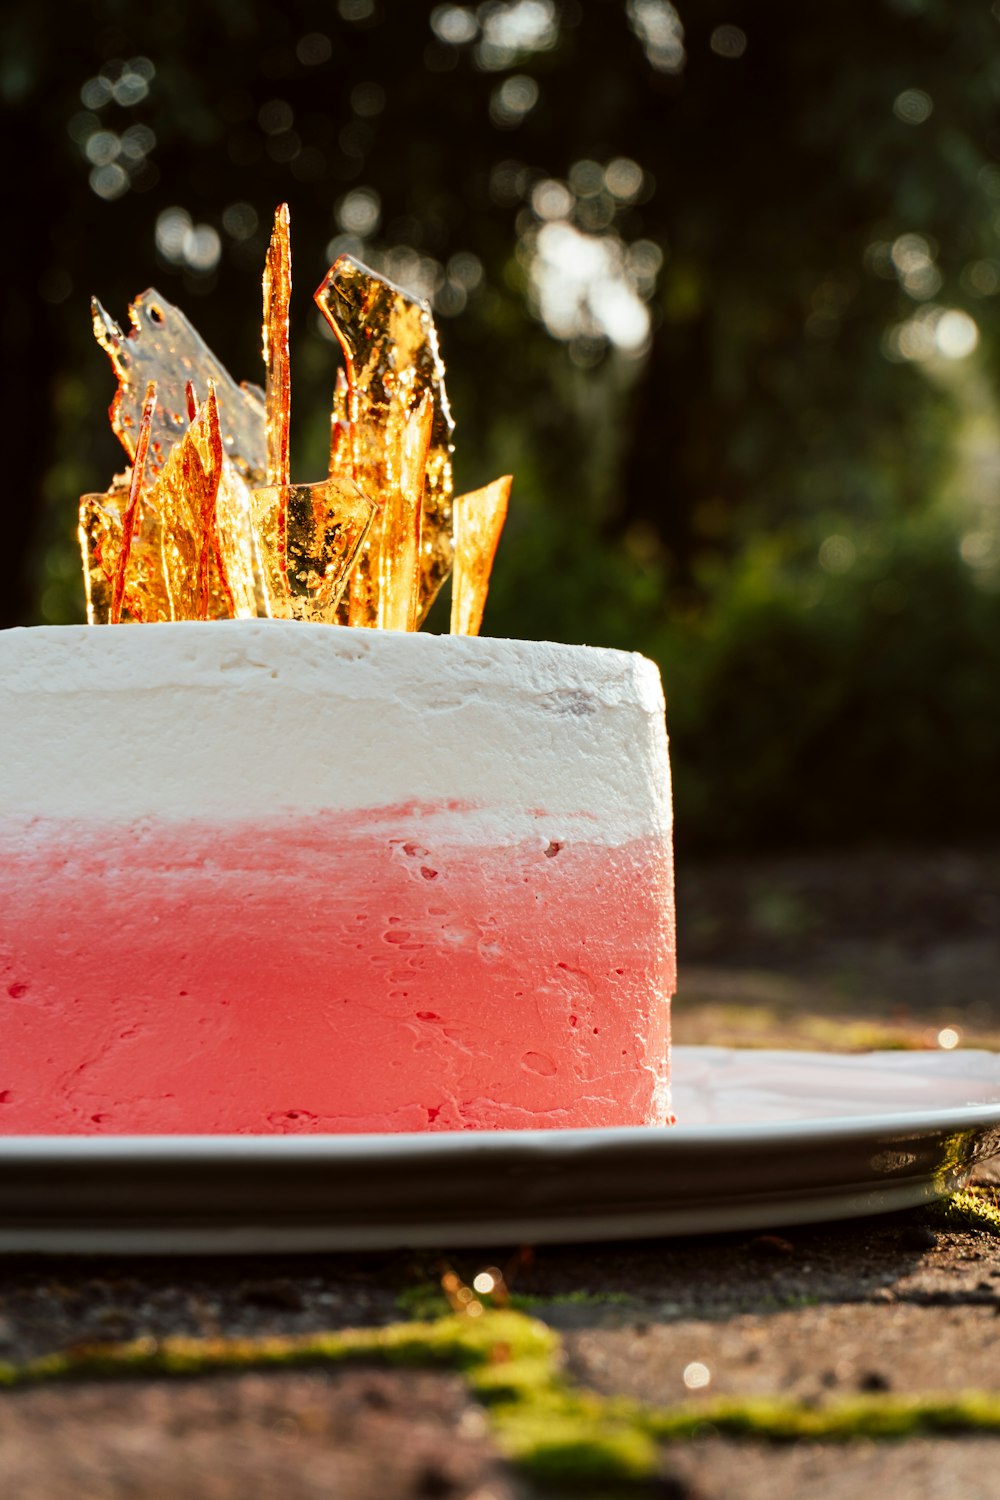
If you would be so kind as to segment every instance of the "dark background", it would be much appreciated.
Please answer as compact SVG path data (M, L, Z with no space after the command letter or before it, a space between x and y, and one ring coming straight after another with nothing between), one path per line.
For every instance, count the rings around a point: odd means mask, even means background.
M89 329L91 292L123 321L129 299L151 283L184 309L236 377L260 381L260 277L272 211L287 199L293 223L293 478L323 475L336 348L320 331L310 293L342 247L434 299L456 424L458 485L470 489L509 469L517 480L484 628L490 633L638 648L659 661L667 686L680 833L691 848L988 839L1000 834L1000 418L996 399L1000 337L1000 7L915 0L844 0L832 7L759 0L517 0L466 7L385 0L207 1L17 5L0 22L0 83L5 101L3 623L64 623L84 616L75 531L78 494L104 488L124 460L104 420L114 378Z

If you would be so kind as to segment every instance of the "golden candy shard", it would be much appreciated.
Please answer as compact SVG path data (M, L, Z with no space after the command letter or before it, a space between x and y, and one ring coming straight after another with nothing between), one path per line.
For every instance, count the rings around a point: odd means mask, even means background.
M347 621L350 625L404 631L416 630L420 599L422 504L433 419L433 405L429 391L405 424L397 424L392 432L394 448L387 456L387 488L351 577Z
M347 476L333 476L316 484L261 487L252 493L252 511L267 616L276 618L335 623L338 605L376 511L374 503Z
M451 508L453 485L451 457L453 425L444 384L444 368L429 305L382 279L351 256L339 256L314 296L341 345L346 365L346 412L350 437L349 450L352 476L365 492L383 501L396 485L393 467L402 451L402 432L428 393L432 404L432 423L422 500L421 579L416 623L421 623L452 566L453 555Z
M190 381L198 398L204 400L210 384L215 386L225 451L241 475L252 484L265 481L267 460L264 399L254 387L238 386L182 313L151 288L129 305L131 331L126 335L95 298L91 302L94 335L110 357L120 384L110 411L112 427L132 460L134 456L143 402L149 382L155 381L159 398L150 436L149 470L154 477L161 470L169 452L188 426L186 388Z
M236 593L246 585L240 577L231 584L227 550L219 531L217 509L226 464L217 399L212 388L181 440L174 444L157 479L134 500L135 485L115 487L104 496L85 496L81 504L81 539L85 541L85 568L88 578L88 617L92 623L114 622L116 581L122 579L118 618L141 622L231 617L236 611Z
M337 370L331 413L331 432L329 470L330 474L351 472L352 464L350 453L350 427L347 411L347 383L345 371L341 368Z
M456 498L454 502L454 529L455 555L452 581L451 634L475 635L479 633L487 596L493 560L507 513L512 477L507 475L482 488Z
M95 299L92 304L95 335L112 359L119 383L110 419L133 464L106 492L81 498L79 531L90 623L267 616L406 631L418 629L454 563L451 629L462 634L478 633L510 488L509 477L454 500L452 473L452 423L431 309L346 255L337 260L314 297L342 347L346 368L337 374L331 418L329 478L300 486L290 483L290 230L287 204L276 211L263 282L266 391L235 383L181 312L151 289L130 305L131 331L126 336Z
M128 565L135 527L136 516L144 475L153 416L156 406L156 381L150 381L147 388L139 429L127 503L122 522L122 533L118 556L116 560L109 617L111 623L120 623ZM188 413L192 421L194 413Z
M267 614L265 591L253 521L253 492L228 456L224 456L216 504L216 525L222 564L232 603L232 613L234 618L253 618Z
M122 532L122 516L128 504L129 492L126 476L118 476L107 493L83 495L80 502L78 536L83 559L87 620L90 625L110 623L114 575Z
M288 487L290 483L290 378L289 313L291 282L290 217L287 203L276 210L273 230L267 254L263 283L263 352L266 375L265 395L267 455L267 485Z
M421 607L423 506L433 425L434 409L431 393L426 392L420 404L398 435L399 448L391 464L392 489L386 497L380 516L383 528L379 575L378 628L408 631L416 631Z

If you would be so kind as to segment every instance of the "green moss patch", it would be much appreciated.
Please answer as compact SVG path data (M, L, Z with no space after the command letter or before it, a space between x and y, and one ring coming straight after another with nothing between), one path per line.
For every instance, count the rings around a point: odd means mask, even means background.
M970 1188L930 1205L928 1210L939 1226L960 1231L978 1231L1000 1237L1000 1208L998 1204L996 1191L986 1188Z
M178 1377L247 1370L337 1366L349 1362L446 1369L461 1373L490 1413L496 1444L507 1459L539 1480L574 1493L625 1493L655 1473L662 1444L713 1434L746 1441L893 1439L937 1433L1000 1432L1000 1393L971 1391L938 1398L877 1393L816 1407L769 1398L698 1400L662 1410L572 1387L561 1373L561 1342L556 1331L517 1308L486 1308L477 1316L449 1312L379 1328L294 1336L236 1339L171 1338L79 1347L18 1365L0 1363L0 1388L15 1389L58 1380L127 1377ZM1000 1234L1000 1215L993 1194L970 1189L932 1210L940 1223ZM407 1306L438 1311L442 1294L426 1282L401 1298ZM633 1301L623 1296L576 1293L552 1301Z

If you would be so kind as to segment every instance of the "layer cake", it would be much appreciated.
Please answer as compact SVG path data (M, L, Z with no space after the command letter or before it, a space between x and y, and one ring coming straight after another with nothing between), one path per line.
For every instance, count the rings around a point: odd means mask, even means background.
M663 1123L668 1109L669 998L675 988L670 796L662 695L657 668L637 655L579 647L263 620L216 620L123 628L55 627L0 632L0 1133L370 1131Z

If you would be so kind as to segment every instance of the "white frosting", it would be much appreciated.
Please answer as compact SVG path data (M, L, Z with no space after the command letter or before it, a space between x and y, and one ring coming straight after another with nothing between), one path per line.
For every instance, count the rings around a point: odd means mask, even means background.
M661 686L656 666L636 654L544 643L396 633L263 620L108 627L48 627L0 631L0 818L46 817L122 821L141 817L233 819L328 809L367 809L412 802L459 802L483 811L467 822L470 835L515 835L536 810L559 817L584 816L587 837L609 844L670 828L670 792Z

